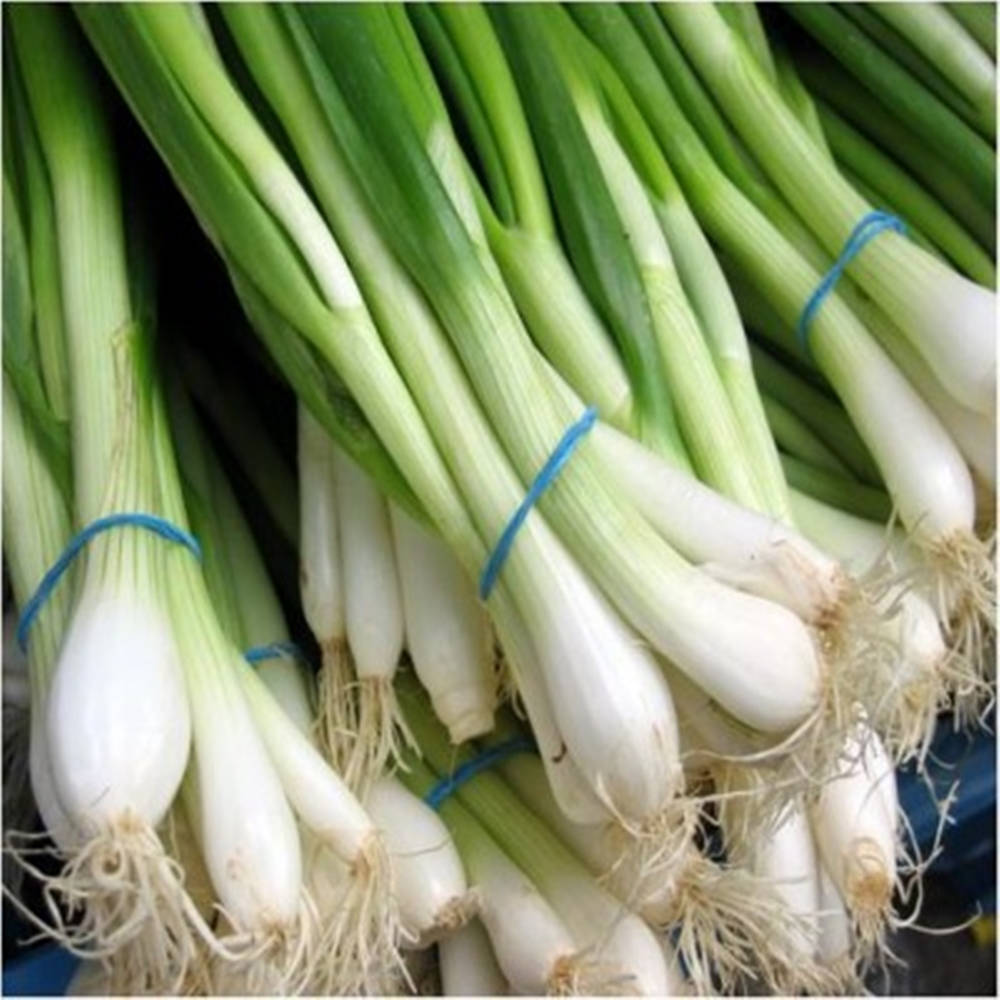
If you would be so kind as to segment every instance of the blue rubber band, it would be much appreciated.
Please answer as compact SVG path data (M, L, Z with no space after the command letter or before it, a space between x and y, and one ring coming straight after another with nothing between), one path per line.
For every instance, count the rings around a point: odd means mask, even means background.
M169 541L186 546L200 561L201 549L196 537L169 521L156 515L139 512L121 512L96 519L85 527L72 538L51 568L46 572L32 596L23 609L17 628L17 640L22 649L26 651L28 634L30 627L61 578L84 547L97 535L114 528L124 526L134 526L150 531Z
M424 802L437 811L443 802L459 788L480 773L491 768L506 759L519 753L533 753L537 751L534 741L524 736L516 736L494 746L487 748L474 758L459 766L451 775L441 779L424 797Z
M796 326L796 339L804 353L810 354L808 335L811 322L825 299L829 295L851 261L869 241L883 231L890 230L905 234L906 228L902 220L891 214L877 209L867 213L856 225L848 237L839 255L831 268L822 279L803 309Z
M524 498L508 522L497 542L483 570L479 584L479 597L484 601L488 598L511 549L517 533L531 509L544 491L552 482L570 457L582 438L590 431L597 418L597 409L589 405L578 421L569 427L536 477Z
M251 664L255 665L264 661L284 657L288 657L299 660L305 660L302 651L295 642L282 640L252 647L244 652L244 659Z

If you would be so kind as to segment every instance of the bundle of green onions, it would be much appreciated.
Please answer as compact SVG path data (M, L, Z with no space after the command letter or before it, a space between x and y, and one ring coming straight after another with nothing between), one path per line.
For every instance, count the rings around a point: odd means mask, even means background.
M853 991L876 960L922 867L900 819L893 766L924 762L941 710L974 727L993 703L995 676L995 52L984 5L833 5L593 4L125 4L12 7L4 56L4 551L27 656L30 783L44 833L8 828L8 855L44 885L45 913L17 904L37 927L83 957L106 991L373 994L417 989L421 955L435 948L445 993L623 993ZM257 342L226 341L191 313L192 338L157 326L155 229L116 141L109 108L120 97L149 140L217 255ZM237 489L246 489L298 557L299 593L280 601ZM276 382L290 432L283 440L248 386Z

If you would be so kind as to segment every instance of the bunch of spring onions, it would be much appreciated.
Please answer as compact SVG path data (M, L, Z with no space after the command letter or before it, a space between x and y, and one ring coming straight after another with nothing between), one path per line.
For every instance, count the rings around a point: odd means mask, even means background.
M106 991L268 994L417 992L436 974L445 994L851 992L886 953L886 932L913 919L923 862L899 812L894 765L923 766L941 711L974 728L993 705L995 678L995 49L982 5L581 4L126 4L12 8L4 76L4 494L6 565L25 635L30 786L45 833L8 832L8 854L44 885L45 913L25 912L37 927L88 960L83 972ZM115 104L157 156L217 256L219 289L237 300L223 332L197 313L159 329L152 276L160 247L113 118ZM246 514L254 504L298 560L298 588L275 590L285 567L267 563ZM67 547L80 549L57 582L38 587Z

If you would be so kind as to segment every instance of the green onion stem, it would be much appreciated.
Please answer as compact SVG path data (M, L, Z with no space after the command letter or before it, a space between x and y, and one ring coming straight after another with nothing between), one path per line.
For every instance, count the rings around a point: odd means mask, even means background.
M40 6L11 11L11 28L20 67L50 182L60 249L60 278L69 370L73 373L72 420L75 514L78 523L85 523L100 515L120 433L118 405L129 389L116 383L131 378L127 368L108 363L131 317L117 170L111 151L113 146L94 79L85 63L85 53L70 34L54 24L59 16L53 9ZM48 66L49 58L67 67L67 72L51 73ZM41 50L49 54L44 61L36 57Z
M556 238L544 180L514 81L484 10L474 5L450 8L414 5L409 12L431 53L442 84L452 98L456 116L470 134L475 155L484 167L492 203L479 187L476 177L470 178L490 247L534 339L580 396L598 408L604 418L628 431L633 421L631 393L622 364L607 333L576 280Z
M795 411L764 393L762 398L766 414L777 444L784 453L820 469L836 473L845 479L854 481L850 470L835 453L809 426Z
M782 462L790 487L858 516L883 523L887 522L892 513L892 501L885 492L862 484L788 455L782 455Z
M820 101L818 112L836 159L853 171L901 215L915 226L973 280L988 286L995 285L996 270L991 258L933 196L873 143L850 125L829 106Z
M841 406L834 400L786 368L771 355L754 345L752 351L755 373L763 392L773 400L790 410L810 428L812 432L830 448L855 476L865 483L881 486L881 476L868 450Z
M715 254L689 206L661 150L624 84L600 50L581 34L579 42L601 86L622 141L634 165L643 178L668 241L684 289L697 316L738 423L745 448L768 513L783 519L790 518L787 491L776 448L763 411L750 361L746 335L737 307Z
M943 6L934 3L901 5L885 3L872 3L871 8L911 43L972 106L976 113L976 124L989 139L996 139L996 71L992 61Z
M908 72L893 61L851 21L829 4L787 4L784 8L910 128L928 143L948 149L951 162L985 203L993 204L996 173L993 152L989 144Z
M940 260L945 261L946 257L939 248L929 241L927 237L920 231L894 203L870 186L867 181L863 180L842 162L838 162L837 166L844 178L867 200L877 209L893 213L905 223L907 237Z
M986 134L982 113L944 76L936 64L928 61L920 51L891 24L876 11L876 5L852 5L845 12L883 52L916 78L951 109L957 115L982 134Z
M992 2L950 2L945 5L948 11L975 39L988 54L995 59L997 54L996 45L996 4Z
M808 87L828 105L892 157L926 187L976 240L981 246L992 252L996 245L995 214L974 192L970 186L938 152L939 144L926 142L914 133L833 60L820 52L800 61L799 70Z

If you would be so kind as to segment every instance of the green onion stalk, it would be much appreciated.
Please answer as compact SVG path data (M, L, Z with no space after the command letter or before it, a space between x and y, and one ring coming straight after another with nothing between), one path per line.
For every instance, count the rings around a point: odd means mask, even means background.
M252 662L240 662L237 675L262 738L296 815L298 834L304 847L303 893L317 926L309 929L317 938L297 945L308 954L302 969L286 968L273 962L213 962L214 988L256 990L286 985L311 991L389 989L398 973L398 926L391 865L374 822L313 744L313 710L309 682L296 655L279 649L259 659L263 647L288 641L287 625L267 573L234 494L199 427L191 405L175 379L170 396L171 416L182 464L185 496L205 547L206 583L227 634L242 650L258 652ZM201 852L211 850L211 838L204 823L198 768L193 764L184 787L185 807L192 820ZM336 889L332 893L323 878L335 872Z
M520 992L528 995L551 994L578 995L589 991L600 992L606 982L624 973L598 961L577 945L569 929L543 893L455 797L449 797L438 807L479 896L479 914L504 977ZM416 794L426 797L441 779L420 759L408 760L403 781Z
M762 398L768 421L777 443L784 453L814 466L839 475L849 481L853 480L850 470L843 464L834 451L827 446L796 413L774 398L764 394Z
M996 472L995 454L992 445L994 422L992 418L968 408L949 394L926 362L899 330L873 302L851 283L842 283L837 293L852 312L870 330L875 332L882 347L946 430L974 474L974 485L995 492ZM752 328L787 353L797 354L800 362L815 365L815 357L802 353L802 344L794 329L795 320L789 315L783 317L767 303L733 259L722 257L728 278ZM977 518L982 514L984 505L988 509L993 506L989 497L981 498L978 492L974 504Z
M4 468L3 511L6 527L4 547L16 606L23 609L43 576L61 552L71 534L69 508L41 448L13 384L4 377ZM43 825L59 849L67 851L80 839L55 790L44 723L50 685L70 607L70 591L65 587L53 594L33 623L27 649L30 696L29 766L31 789ZM9 207L4 216L6 229L13 217ZM5 234L5 245L9 247L9 229ZM5 314L5 331L11 318Z
M197 941L213 939L183 889L183 876L165 852L156 832L177 792L191 744L191 716L183 671L182 630L169 605L167 562L173 554L191 562L191 553L146 531L125 524L94 537L79 560L73 588L65 578L56 584L55 609L68 600L70 610L38 725L43 727L53 795L60 805L70 834L63 838L58 820L53 825L63 869L44 880L51 921L45 932L80 954L102 956L117 951L116 982L127 990L177 988L197 954ZM149 333L126 261L125 229L112 140L92 73L66 14L40 7L13 12L10 74L19 73L49 187L58 247L58 271L46 271L48 281L58 280L62 312L42 308L37 317L56 340L61 329L70 384L73 524L80 530L100 517L133 512L170 517L160 496L154 426L156 399ZM66 926L56 899L83 916L77 926ZM42 300L53 304L52 289L42 282ZM57 66L46 66L39 52L53 56ZM38 793L47 798L44 779Z
M969 277L981 284L992 288L996 280L996 271L992 260L940 204L909 175L828 106L819 103L819 113L835 156L842 166L847 166L891 204L907 221L911 222Z
M151 8L136 7L82 11L89 33L211 233L227 255L241 294L258 318L276 316L288 331L297 328L338 372L393 455L425 511L471 575L479 573L487 553L418 410L377 333L336 245L293 175L261 133L200 36L175 8L159 8L157 25L157 47L144 43ZM547 667L546 684L566 681L552 701L562 713L560 723L582 755L602 728L620 744L620 733L632 731L614 705L630 705L658 719L667 740L610 761L623 774L624 790L615 792L633 816L657 810L673 797L670 731L672 710L660 675L555 540L536 513L524 525L490 605L501 634L510 633L523 614L538 660ZM472 435L453 455L477 454L480 463L456 462L469 478L496 449L476 408L468 407L457 421L452 406L470 394L453 359L413 380L442 415L437 428L453 435ZM523 487L502 463L503 479L484 485L468 479L481 520L485 516L492 544L523 495ZM167 51L180 72L186 60L213 74L213 86L182 85L162 61ZM431 330L440 343L421 296L410 294L404 300L415 308L399 331ZM236 175L221 148L238 149L246 170ZM275 17L279 12L258 8L235 8L226 15ZM593 696L593 712L580 724L580 692ZM609 755L599 759L588 757L598 774L607 774ZM187 101L205 100L205 117L191 114ZM263 66L280 67L273 45ZM593 675L598 684L580 684L580 670ZM331 147L325 128L309 133ZM292 236L311 256L291 251ZM605 663L615 661L618 674L609 678ZM398 300L395 295L377 301L381 309ZM551 623L570 621L574 626L554 631ZM320 111L311 100L296 107ZM440 379L453 372L446 393ZM622 685L622 669L635 681ZM271 186L262 186L264 167ZM188 165L198 153L198 170ZM515 612L508 589L518 598ZM337 161L323 160L327 172ZM411 342L401 337L396 349Z
M345 40L349 25L340 11L309 11L317 33L339 57L330 64L365 108L377 101L380 113L361 115L361 122L392 159L396 176L377 178L380 159L364 157L364 169L355 170L359 179L372 186L371 209L393 217L391 231L397 247L427 295L434 301L454 343L495 417L494 423L527 478L542 465L574 416L550 396L512 305L499 286L488 281L491 265L467 236L447 197L429 173L431 167L393 95L387 79L369 79L369 70L377 77L372 59L356 72ZM632 621L656 644L668 645L708 684L718 664L697 666L688 658L696 650L684 640L679 648L664 630L663 609L682 610L678 591L658 602L655 615L649 607L650 589L636 593L636 573L618 573L622 551L637 551L641 535L647 567L654 560L680 569L676 559L611 490L595 470L585 441L541 500L541 509L560 519L568 538L606 589L615 594ZM401 204L394 210L386 196L394 193L401 202L404 165L407 204L420 195L422 209L415 216L428 231L418 234L414 226L400 227ZM680 577L669 574L645 574L655 590ZM531 426L512 431L529 411L534 419ZM671 615L674 629L687 633L679 615ZM355 41L365 35L359 23L350 32ZM336 118L336 126L347 129L343 113Z
M997 87L996 67L993 61L951 15L946 7L938 4L901 6L885 3L872 4L874 11L914 46L948 81L974 109L976 127L989 139L996 139Z
M847 16L880 48L883 58L888 57L913 76L960 118L985 137L987 125L981 110L976 108L933 62L929 61L920 49L876 10L874 5L848 11ZM946 16L946 31L950 32L956 24L953 18ZM972 48L979 49L973 41ZM977 55L982 58L981 50Z
M665 18L736 129L752 149L771 178L832 256L840 253L851 231L871 208L817 151L812 141L715 10L708 4L663 7ZM853 279L880 305L935 370L949 392L979 412L994 412L995 352L995 294L943 266L898 233L883 232L848 265ZM972 133L958 134L950 144L956 165L969 164L968 175L984 199L991 195L995 180L992 150ZM839 16L823 4L789 9L811 29ZM929 139L948 142L945 121L935 120ZM851 26L844 24L837 36L853 38ZM886 81L885 87L905 87L907 82Z
M831 449L848 469L850 475L871 486L880 486L882 482L877 465L843 409L830 395L810 383L757 344L751 348L755 375L765 395L792 411ZM740 303L750 318L751 330L764 332L780 321L774 319L772 314L762 311L758 315L754 306L749 307L741 296Z
M806 12L790 4L785 8L796 21L854 75L910 128L929 143L946 143L957 171L968 180L984 204L993 205L994 156L988 139L978 134L916 78L888 55L854 23L830 4L817 4Z
M996 59L996 9L994 3L984 2L973 2L969 3L950 3L948 7L949 13L955 18L989 55Z
M575 35L605 98L619 135L646 187L673 253L683 288L703 330L721 380L740 429L742 445L752 469L765 512L789 521L786 488L778 465L775 444L767 427L747 351L747 339L738 310L718 261L655 140L624 84L599 50L580 34Z
M335 174L340 158L334 145L327 140L326 154L314 176L324 197L324 203L369 294L374 314L398 361L415 374L411 380L423 409L452 456L477 454L476 468L460 459L452 466L467 499L479 505L479 515L491 536L497 538L524 489L503 460L456 364L422 298L416 294L405 275L394 268L391 256L359 205L352 213L347 194L357 189L347 170ZM650 685L651 708L669 719L672 710L664 700L665 690L655 669L649 670L631 654L621 661L641 686ZM619 640L607 630L600 639L593 627L609 620L607 609L599 609L583 591L577 598L591 608L590 625L582 626L599 644ZM633 788L650 799L662 805L664 773L657 776L655 786L637 783L648 780L638 771L632 773ZM267 26L267 21L250 22L243 10L240 19L229 18L244 49L256 39L248 30ZM280 51L272 37L266 49L272 54L266 64L259 58L252 61L258 74L267 66L279 67L274 54ZM471 575L480 571L486 554L472 555L467 548L463 561ZM294 93L286 80L283 90L267 89L273 100L280 100L283 112ZM321 118L303 134L315 141L324 138L326 127ZM507 580L515 558L524 545L523 535L531 526L534 516L525 525L504 575ZM484 467L490 468L489 506L480 476ZM611 734L621 722L612 712L603 723ZM505 646L510 644L511 626L498 621ZM595 753L587 757L587 767L605 767L608 760L598 761ZM553 654L544 646L538 655L547 666L552 663ZM568 712L569 722L576 732L575 705ZM547 628L543 634L546 644L557 638ZM584 660L574 653L576 669L584 669ZM309 101L301 100L294 107L309 108ZM565 561L553 553L544 559ZM457 406L464 417L455 420ZM543 545L550 546L544 535L539 536ZM574 605L574 614L578 616L581 605Z
M288 626L266 567L234 491L195 414L192 400L174 377L168 385L168 402L172 432L179 457L185 505L203 551L203 572L218 615L231 639L245 652L291 641ZM291 652L279 651L255 663L255 671L303 733L310 731L314 714L310 679L305 672L305 664Z
M181 355L181 368L184 382L196 402L206 414L228 450L236 459L265 505L267 512L284 539L294 546L298 541L298 505L292 467L283 457L246 392L235 379L215 372L207 360L190 349L184 349Z
M982 670L981 650L992 608L993 574L989 547L973 535L974 499L971 477L958 450L937 418L836 293L830 295L814 318L809 333L810 358L830 382L875 459L902 520L929 559L931 581L928 591L956 645L967 650L972 671ZM802 309L822 277L723 174L679 108L643 40L620 10L603 5L574 6L572 15L619 70L657 138L707 233L778 315L786 329L794 329ZM782 346L802 358L802 346L789 337Z
M903 166L943 205L980 246L991 252L996 247L995 213L980 201L967 183L938 151L936 146L921 139L869 94L859 82L823 52L815 52L798 60L798 68L810 91Z

